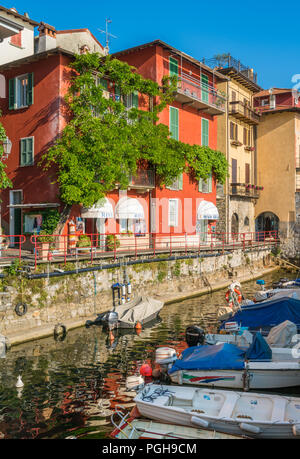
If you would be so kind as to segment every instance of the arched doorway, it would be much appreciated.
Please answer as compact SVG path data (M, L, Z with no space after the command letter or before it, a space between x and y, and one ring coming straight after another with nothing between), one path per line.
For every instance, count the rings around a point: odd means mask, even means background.
M232 216L231 223L231 230L233 240L238 238L239 228L239 218L237 214L235 212Z
M270 212L264 212L257 217L256 222L256 232L261 233L263 238L266 237L274 237L276 231L278 234L279 228L279 219L274 213Z

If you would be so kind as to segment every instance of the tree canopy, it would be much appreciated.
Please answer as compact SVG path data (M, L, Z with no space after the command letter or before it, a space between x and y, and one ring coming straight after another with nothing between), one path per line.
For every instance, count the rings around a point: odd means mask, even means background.
M98 54L77 55L72 65L74 73L66 99L70 112L70 121L55 144L43 157L46 169L56 164L56 180L60 188L60 197L67 205L80 204L89 207L118 185L122 189L128 189L130 177L136 173L139 163L145 162L155 169L161 185L171 185L182 172L192 172L196 179L207 179L213 170L219 182L224 183L228 172L228 163L221 152L197 145L191 145L172 139L168 127L159 122L159 115L166 106L172 102L177 83L176 77L165 77L160 87L156 82L143 78L131 65L108 56L102 59ZM139 107L124 103L125 100L139 93Z
M6 138L6 134L5 130L3 126L0 121L0 190L2 190L12 186L12 184L10 180L7 175L5 170L7 166L4 164L3 159L4 151L3 146L3 142L4 142ZM0 112L0 118L1 116L1 110Z

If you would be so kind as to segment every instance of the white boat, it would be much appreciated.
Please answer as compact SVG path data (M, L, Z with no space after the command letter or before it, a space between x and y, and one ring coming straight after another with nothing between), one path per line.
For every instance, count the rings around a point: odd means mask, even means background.
M168 366L168 372L172 382L179 384L200 385L248 390L263 389L273 389L300 386L300 358L295 349L285 348L270 348L265 339L257 332L250 347L243 349L231 343L223 342L213 345L204 345L185 349L179 358L173 357L173 366Z
M243 439L246 437L239 436L235 436L223 433L190 427L166 424L142 419L137 419L131 420L129 419L116 429L115 429L111 436L114 438L122 440L127 439L131 440L140 439L140 440L151 439L180 440L179 439L193 440L197 439L201 440L208 439Z
M147 418L164 423L177 424L190 427L198 427L234 435L247 435L253 438L300 438L300 398L240 392L188 387L162 386L150 384L140 391L134 400L141 415Z

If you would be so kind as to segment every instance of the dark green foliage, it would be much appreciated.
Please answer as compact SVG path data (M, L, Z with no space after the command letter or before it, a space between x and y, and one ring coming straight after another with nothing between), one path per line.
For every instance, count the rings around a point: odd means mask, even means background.
M224 184L227 174L228 166L224 155L207 147L193 146L171 139L168 127L159 122L159 113L172 101L177 82L175 77L164 77L161 88L156 82L145 79L126 63L107 57L102 59L96 54L78 55L72 65L75 74L67 97L67 101L72 118L60 138L44 157L46 170L55 164L58 169L57 181L60 187L61 200L67 204L82 204L86 207L90 207L118 185L123 189L127 189L130 176L136 173L138 165L142 160L155 169L161 185L170 185L183 171L192 172L196 179L207 178L213 169L218 181ZM101 84L95 84L105 77L123 96L118 100L106 98ZM133 93L138 91L140 104L147 109L141 110L136 108L126 109L122 97Z

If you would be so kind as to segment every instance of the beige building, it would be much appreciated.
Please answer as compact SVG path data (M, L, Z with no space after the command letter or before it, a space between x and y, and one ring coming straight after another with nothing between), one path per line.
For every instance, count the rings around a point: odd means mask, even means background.
M258 163L258 170L259 180L264 186L264 190L255 209L256 227L257 231L278 231L286 254L290 256L297 256L300 247L299 243L300 237L300 133L300 95L291 89L272 88L272 89L258 93L255 98L255 106L263 114L257 131Z
M225 231L232 234L237 233L249 233L255 231L255 207L261 192L259 178L257 171L257 152L256 143L257 127L260 121L260 114L253 109L253 95L261 90L257 83L257 78L252 69L247 68L230 55L222 55L205 62L231 79L227 82L219 83L218 89L226 95L228 100L226 113L218 118L218 149L225 154L229 164L229 170L230 176L224 188L219 186L217 204L221 215L219 231Z

